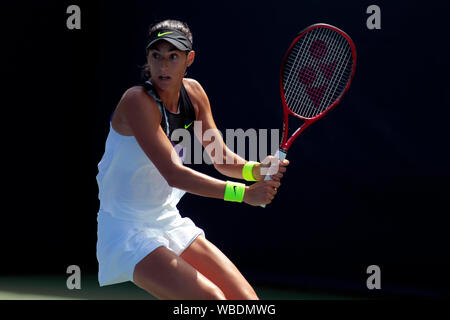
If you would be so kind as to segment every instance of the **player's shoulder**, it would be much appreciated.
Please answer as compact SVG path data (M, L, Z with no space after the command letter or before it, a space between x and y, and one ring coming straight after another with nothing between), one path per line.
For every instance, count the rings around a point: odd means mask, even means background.
M126 90L123 94L121 99L121 103L126 105L129 106L134 106L131 108L133 108L150 104L155 105L156 105L156 102L153 97L148 94L143 86L133 86Z
M204 104L208 100L207 95L205 91L201 85L197 80L190 78L183 78L183 83L190 98L194 105L198 105L200 106Z
M196 112L196 117L201 112L205 111L210 112L209 100L205 91L201 85L197 80L189 78L184 78L183 83Z
M142 116L146 114L159 114L154 118L159 119L160 116L156 101L146 92L143 86L133 86L124 92L116 109L117 115L120 119L121 117L125 123L130 117Z
M122 99L125 100L141 99L147 95L143 86L135 86L131 87L126 90L125 91L122 96Z
M190 78L183 78L183 83L188 93L196 94L203 93L204 91L203 87L201 85L196 79Z

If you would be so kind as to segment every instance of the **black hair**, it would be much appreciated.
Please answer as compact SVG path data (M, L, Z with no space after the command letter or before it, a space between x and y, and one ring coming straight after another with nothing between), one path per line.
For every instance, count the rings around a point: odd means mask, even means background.
M190 41L193 45L193 38L192 33L187 23L180 21L171 19L167 19L156 23L150 26L149 29L148 36L152 36L152 33L160 29L173 29L182 32ZM144 80L148 80L150 77L150 72L149 67L146 62L141 68L141 76ZM188 52L185 53L188 54Z

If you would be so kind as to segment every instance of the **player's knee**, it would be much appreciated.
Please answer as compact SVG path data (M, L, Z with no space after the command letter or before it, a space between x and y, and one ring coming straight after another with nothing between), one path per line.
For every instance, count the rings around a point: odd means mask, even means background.
M226 298L224 294L220 288L216 287L212 287L205 291L205 300L226 300Z
M245 301L246 300L259 300L259 298L256 293L252 290L252 292L248 292L246 295Z
M259 300L259 298L254 290L250 286L250 288L243 289L239 292L237 297L234 299L241 300Z

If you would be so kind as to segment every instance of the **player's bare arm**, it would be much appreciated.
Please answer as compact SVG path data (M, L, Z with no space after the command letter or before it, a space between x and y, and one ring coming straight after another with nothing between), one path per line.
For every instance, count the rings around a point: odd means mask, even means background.
M211 151L207 148L210 143L217 143L222 151L220 154L215 154L215 148L208 154L213 161L215 168L222 174L226 176L241 179L244 165L248 162L228 148L218 130L212 115L210 102L206 93L199 82L193 79L185 79L185 84L198 113L197 120L202 121L202 129L201 136L197 136L206 150ZM266 168L276 160L273 156L269 156L261 162L263 163L254 165L253 174L256 180L263 180L264 176L261 172L261 168ZM278 161L278 171L270 176L275 181L280 181L289 163L288 160ZM205 140L202 138L207 130L215 132L211 140Z
M209 176L185 166L174 157L175 152L172 145L159 124L161 119L159 110L156 101L142 90L138 89L132 89L123 97L124 111L124 115L127 123L140 146L170 186L178 188L197 195L215 198L222 199L225 191L226 182ZM247 186L245 192L243 201L252 205L257 205L261 203L270 203L274 197L280 184L279 181L272 181L256 186Z

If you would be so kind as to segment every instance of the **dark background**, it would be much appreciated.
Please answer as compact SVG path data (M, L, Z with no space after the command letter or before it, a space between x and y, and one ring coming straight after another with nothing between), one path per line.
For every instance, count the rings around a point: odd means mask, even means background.
M442 1L310 1L228 1L215 3L210 1L22 1L2 3L4 28L2 106L4 206L1 222L2 247L0 275L21 274L65 274L67 266L75 263L85 272L96 273L96 215L98 208L96 176L109 126L109 118L123 92L140 81L140 65L145 63L145 43L148 26L156 20L173 18L188 22L193 33L196 59L187 76L197 79L208 93L218 129L281 128L282 116L278 87L280 63L288 46L298 31L313 23L324 22L340 27L352 37L358 52L357 68L351 88L338 107L302 134L288 154L291 164L275 201L265 209L187 195L179 203L180 212L206 231L206 236L234 261L251 283L332 291L368 293L366 268L373 264L381 267L382 295L401 294L448 296L449 240L448 230L450 161L448 124L450 103L448 94L449 48L447 19L450 6ZM81 7L81 30L68 30L66 8L73 3ZM381 7L381 30L368 30L366 8L373 3ZM194 169L225 179L210 166L202 165Z

